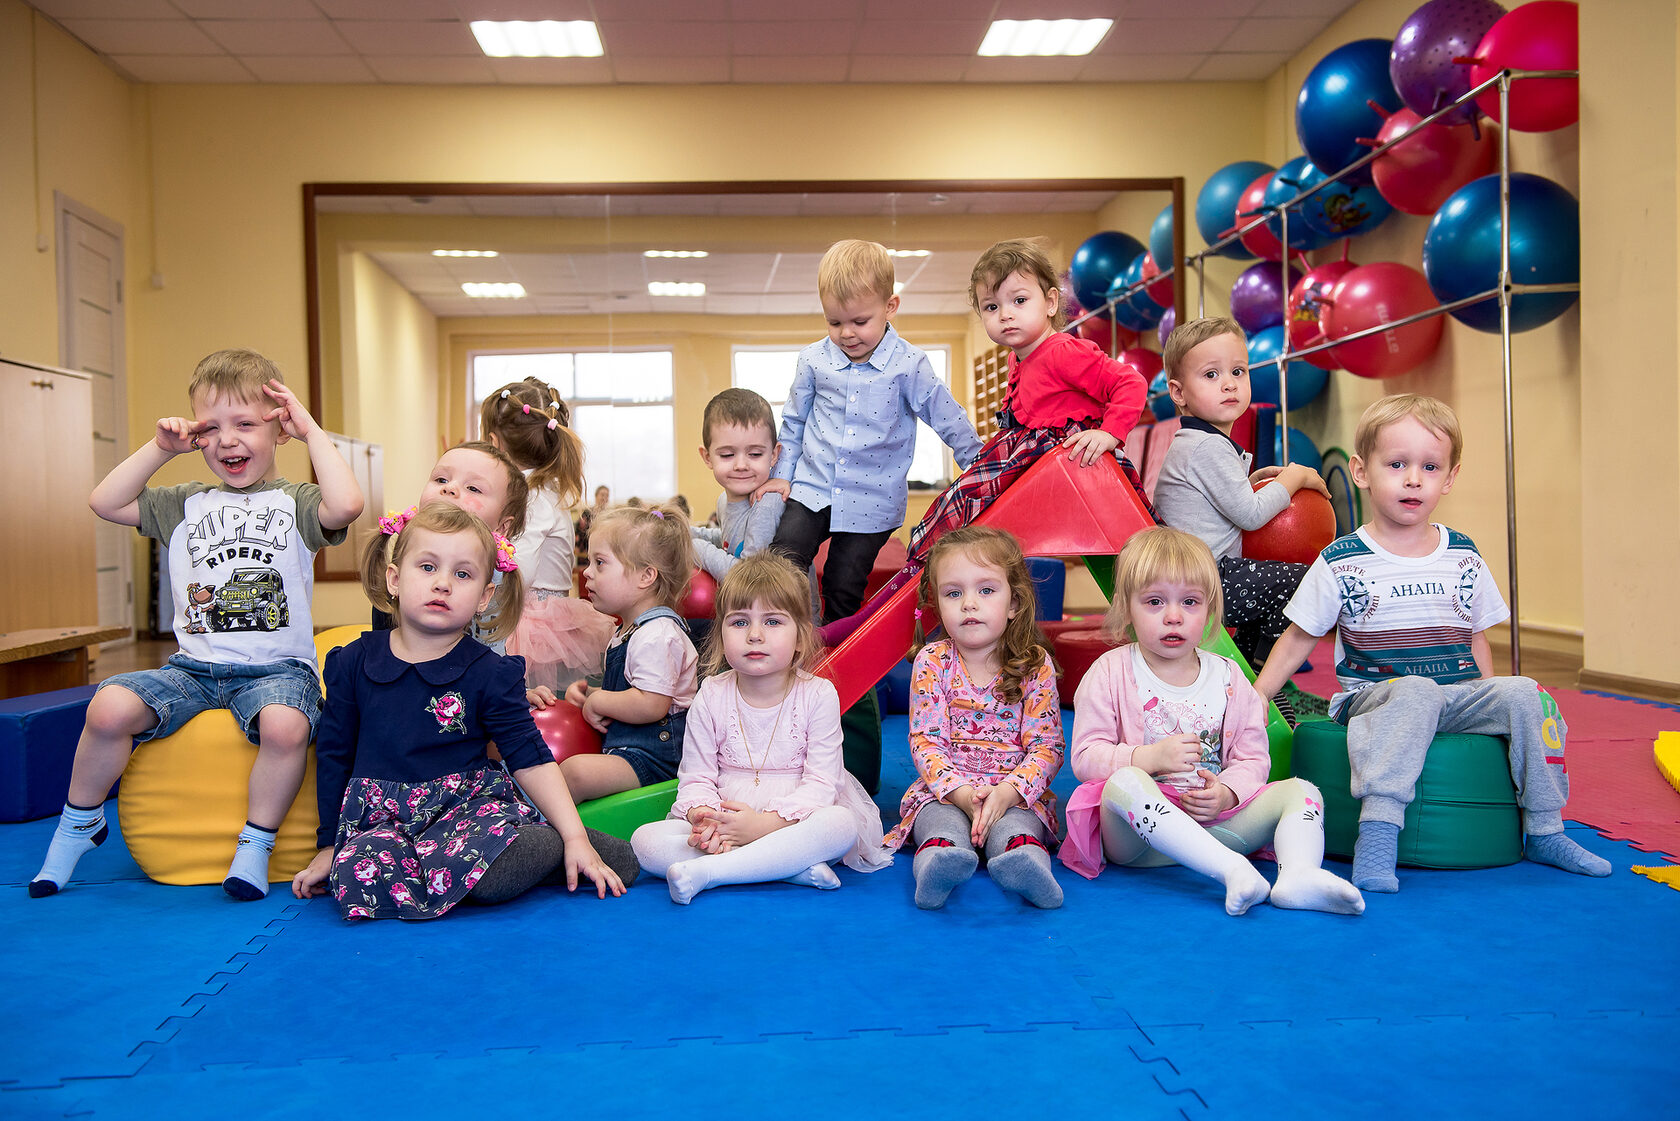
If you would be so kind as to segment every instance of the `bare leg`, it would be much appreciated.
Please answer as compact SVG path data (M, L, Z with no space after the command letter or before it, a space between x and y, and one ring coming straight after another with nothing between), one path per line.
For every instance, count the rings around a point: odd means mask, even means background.
M580 803L616 793L637 789L642 785L633 767L621 757L610 755L586 754L571 756L560 763L562 774L574 800Z
M280 826L296 798L306 770L310 727L308 717L297 709L281 704L265 705L258 714L259 749L248 780L248 818L237 839L233 858L223 882L224 892L241 901L252 901L266 897L269 879L268 864Z

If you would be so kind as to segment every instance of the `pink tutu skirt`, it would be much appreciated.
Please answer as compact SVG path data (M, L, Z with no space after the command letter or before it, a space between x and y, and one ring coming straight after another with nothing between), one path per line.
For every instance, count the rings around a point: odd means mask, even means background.
M615 629L614 619L596 610L589 602L545 589L537 589L526 599L518 626L506 642L506 653L524 657L527 662L527 682L529 686L546 685L553 689L557 678L565 684L602 671L605 649Z

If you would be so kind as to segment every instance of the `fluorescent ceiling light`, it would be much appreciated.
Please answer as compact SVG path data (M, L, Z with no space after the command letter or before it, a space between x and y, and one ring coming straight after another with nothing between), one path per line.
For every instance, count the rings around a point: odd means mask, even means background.
M527 293L522 284L509 282L466 282L461 285L462 290L467 296L475 298L524 298Z
M697 258L706 258L710 254L706 251L672 250L648 250L643 252L645 258L678 258L682 259Z
M683 282L655 281L649 283L647 288L650 295L659 296L688 297L700 297L705 295L706 287L704 283L696 282Z
M887 252L889 256L904 258L920 258L929 256L931 251L923 249L909 250L888 248Z
M978 51L980 56L1082 56L1090 53L1112 27L1112 19L1065 19L1061 20L997 20L992 23Z
M598 30L592 21L473 21L470 26L484 53L492 57L602 57L603 49Z
M457 258L493 258L499 255L497 251L481 250L438 249L431 252L434 257Z

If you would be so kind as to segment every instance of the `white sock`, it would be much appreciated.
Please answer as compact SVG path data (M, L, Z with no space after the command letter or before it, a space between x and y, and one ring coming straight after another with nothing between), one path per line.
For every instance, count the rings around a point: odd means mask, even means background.
M821 890L832 890L841 887L839 879L827 863L820 862L801 872L786 878L785 882L803 886L808 886Z
M39 898L56 893L68 882L80 858L105 840L109 832L103 816L103 804L89 808L79 808L67 802L61 814L42 867L28 888L30 896Z
M268 872L269 858L276 842L276 832L264 829L247 821L239 836L234 857L222 886L227 894L240 901L254 901L265 897L268 891Z

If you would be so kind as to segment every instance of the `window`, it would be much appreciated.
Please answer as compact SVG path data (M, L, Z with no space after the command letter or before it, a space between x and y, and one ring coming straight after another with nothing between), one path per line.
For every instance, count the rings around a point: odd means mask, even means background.
M735 386L752 390L766 397L779 417L791 386L800 349L736 347L733 352L733 382ZM912 489L943 489L955 475L954 463L943 441L928 425L918 420L915 447L908 476ZM949 386L950 347L936 346L924 348L935 374Z
M666 501L676 491L672 352L667 350L644 351L509 353L471 355L469 427L477 432L480 401L507 383L534 376L553 386L572 411L572 427L585 445L585 495L591 495L597 486L607 486L615 503L636 495L650 502Z

